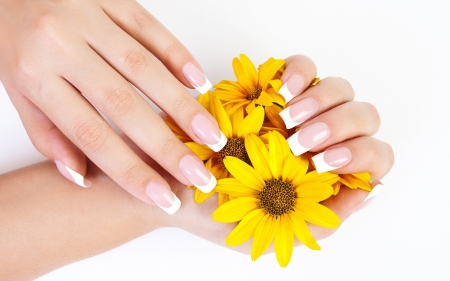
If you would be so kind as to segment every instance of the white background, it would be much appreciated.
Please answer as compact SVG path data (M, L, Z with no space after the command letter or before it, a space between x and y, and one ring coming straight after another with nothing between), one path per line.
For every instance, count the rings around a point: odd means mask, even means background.
M448 180L450 156L449 147L450 94L448 88L450 56L449 29L449 1L247 1L243 0L213 1L144 1L140 2L176 35L195 55L213 84L222 79L234 79L231 64L232 58L244 52L258 65L270 56L281 58L298 53L311 57L318 65L319 77L342 76L351 82L357 94L357 100L370 102L377 107L382 118L382 126L376 137L390 143L395 151L396 163L392 171L383 181L385 189L370 206L347 221L335 235L320 243L323 251L317 252L298 247L288 268L280 269L272 253L252 263L249 257L215 245L177 229L161 229L104 254L62 268L39 279L41 281L64 280L304 280L448 280L450 209L447 205L450 187ZM2 88L0 94L0 173L5 172L43 160L32 146L10 101Z

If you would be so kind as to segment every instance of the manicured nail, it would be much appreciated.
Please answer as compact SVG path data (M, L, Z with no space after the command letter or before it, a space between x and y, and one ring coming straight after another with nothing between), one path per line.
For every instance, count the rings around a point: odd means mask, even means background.
M199 160L190 155L186 155L181 159L179 167L184 176L195 186L199 189L204 193L209 193L216 186L217 182L216 178L214 176L211 172L207 170L203 163Z
M320 173L329 171L337 169L344 166L350 162L352 158L351 152L348 148L344 147L339 148L331 149L316 155L312 159L315 165L317 172Z
M55 159L55 163L59 172L66 178L71 181L82 187L86 188L91 186L92 184L89 180L85 179L82 175L78 173L66 166L60 161Z
M146 193L149 197L151 199L164 211L169 214L173 214L181 207L181 203L177 196L169 188L161 182L156 180L149 183L146 189Z
M198 90L201 94L205 94L206 93L211 89L212 85L208 79L205 76L193 63L189 62L189 63L185 64L183 68L182 69L183 74L193 87Z
M213 122L206 117L198 113L193 119L191 123L191 126L195 134L209 147L216 152L220 151L227 143L227 139L225 136Z
M301 75L295 74L291 76L281 88L279 91L279 95L280 93L285 99L286 103L293 99L295 96L299 95L303 87L305 82L303 77Z
M279 114L285 122L287 129L290 129L302 123L311 117L317 112L319 107L317 101L313 98L306 98L286 108L282 111Z
M372 190L365 199L353 212L353 214L354 214L362 210L368 206L376 197L379 194L383 188L383 186L381 182L377 181L378 183L378 184L374 186ZM374 184L373 182L372 184Z
M296 156L300 155L306 152L327 140L330 135L330 129L325 123L321 122L316 122L300 130L291 136L287 140L293 154Z

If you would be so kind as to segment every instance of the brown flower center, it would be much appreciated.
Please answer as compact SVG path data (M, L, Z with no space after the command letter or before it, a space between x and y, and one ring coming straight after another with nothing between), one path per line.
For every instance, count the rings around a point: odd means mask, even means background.
M268 181L267 180L265 186L259 195L260 202L260 206L268 213L274 216L280 216L287 213L289 211L294 209L295 200L296 196L291 183L288 183L278 179L273 179Z
M258 99L262 91L263 90L259 87L258 87L256 88L255 88L251 91L247 93L246 98L247 100L251 100Z
M226 156L232 156L236 157L250 165L250 161L249 157L245 148L244 140L239 138L230 138L224 148L218 152L218 155L219 161L222 165L225 170L226 168L223 161L224 160Z

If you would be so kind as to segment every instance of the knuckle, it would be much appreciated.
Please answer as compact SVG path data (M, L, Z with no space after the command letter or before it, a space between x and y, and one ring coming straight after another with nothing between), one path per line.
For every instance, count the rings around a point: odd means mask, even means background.
M162 155L171 155L175 151L177 143L175 139L173 138L168 137L161 140L160 145L159 153Z
M132 17L134 24L135 28L135 32L138 34L142 34L149 26L153 25L152 20L152 18L148 16L149 15L140 11L139 11L132 13Z
M349 81L345 79L340 77L336 77L336 79L339 84L341 89L342 89L342 93L346 96L346 100L353 100L355 95L354 89Z
M189 108L189 102L190 96L182 95L177 95L177 96L172 102L172 106L173 112L181 113L182 112L188 108Z
M104 143L107 137L108 133L107 125L103 121L99 120L93 121L87 121L76 127L75 132L75 136L76 142L81 149L90 153L95 153Z
M138 187L146 185L144 181L141 176L145 174L145 167L137 163L134 163L125 168L121 178L123 182L124 186L133 186Z
M133 96L128 90L120 89L116 89L114 90L108 94L106 101L106 109L114 115L119 116L124 115L131 111L134 101L135 100Z
M138 51L131 51L127 53L127 54L124 61L124 69L130 73L134 75L139 74L143 72L147 66L149 62L149 60L142 52Z
M185 49L181 42L175 39L168 44L163 53L163 57L168 58L176 58L180 56L180 54L184 53Z
M381 121L378 111L375 106L369 103L364 102L363 104L365 105L365 110L368 114L372 124L373 124L372 128L375 132L379 129Z

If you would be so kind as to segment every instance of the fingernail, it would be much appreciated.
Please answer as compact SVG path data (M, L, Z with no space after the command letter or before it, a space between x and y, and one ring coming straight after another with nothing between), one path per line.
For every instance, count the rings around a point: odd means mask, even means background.
M227 143L227 139L225 136L213 122L204 116L199 114L192 119L191 126L195 134L209 147L216 152L220 151Z
M291 76L281 88L279 91L279 95L280 93L285 99L286 103L293 99L295 96L299 95L303 87L305 82L303 76L296 74L295 74Z
M149 197L151 199L164 211L169 214L173 214L181 207L181 203L177 196L170 190L171 189L159 181L156 180L149 183L146 189L146 193Z
M306 152L327 140L330 135L330 129L325 123L321 122L317 122L306 127L300 130L291 136L287 140L293 154L296 156L300 155Z
M383 187L382 183L378 181L378 185L374 186L372 190L365 199L353 212L353 214L354 214L362 210L368 206L376 197L381 191L383 188Z
M209 193L215 187L217 183L216 179L212 173L208 171L202 162L190 155L186 155L181 159L179 167L184 176L195 186L199 189L204 193Z
M351 152L348 148L344 147L339 148L331 149L316 155L312 159L315 165L317 172L320 173L329 171L337 169L344 166L350 162L352 158Z
M282 111L279 114L285 122L287 129L290 129L302 123L311 117L317 112L319 107L317 101L313 98L306 98L286 108Z
M86 188L91 186L92 184L90 180L85 179L82 175L78 173L66 166L60 161L55 159L55 163L59 172L66 178L71 181L82 187Z
M189 62L190 63L185 64L182 69L183 74L193 87L198 90L201 94L205 94L206 93L211 89L212 85L208 79L205 76L193 63Z

